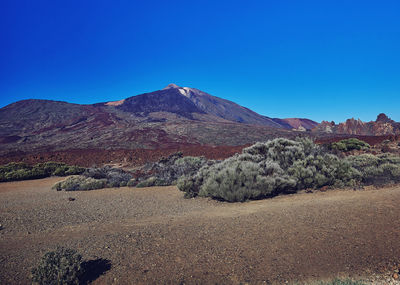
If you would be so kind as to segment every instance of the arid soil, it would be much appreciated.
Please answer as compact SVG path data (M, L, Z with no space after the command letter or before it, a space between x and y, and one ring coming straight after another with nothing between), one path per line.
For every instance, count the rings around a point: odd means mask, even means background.
M174 147L151 149L74 149L55 151L27 152L11 152L5 155L0 156L0 165L12 162L24 162L30 164L34 164L49 161L63 162L68 164L86 167L90 167L94 165L100 165L109 164L122 166L135 167L144 165L145 163L157 161L179 151L186 156L204 156L209 159L224 159L241 152L243 148L251 144L232 146L226 145L218 146L191 144L184 144L182 143ZM400 136L366 136L344 135L336 135L316 138L316 143L323 144L339 141L345 138L356 137L370 144L372 147L368 152L375 154L385 152L400 153ZM390 141L390 144L383 144L384 141Z
M343 134L341 135L328 135L324 137L319 137L315 139L315 142L319 144L331 143L332 142L337 142L343 139L350 138L357 138L361 140L366 142L372 146L378 145L382 143L383 141L388 140L393 142L397 142L400 141L400 136L398 135L392 135L374 136L352 135L347 135Z
M334 190L325 192L303 193L244 203L224 203L202 198L185 199L176 187L128 188L73 192L58 192L51 189L51 185L63 178L48 178L40 180L5 183L0 184L0 222L3 228L0 232L0 284L29 284L30 268L35 265L43 253L60 245L77 249L85 258L95 263L101 259L110 261L111 269L97 267L97 271L92 277L94 284L237 284L241 283L264 284L302 283L339 277L370 278L374 274L389 274L400 262L400 187L362 190Z
M50 161L63 162L73 165L77 165L85 167L90 167L94 165L113 164L117 164L133 166L140 166L146 163L160 160L161 158L180 151L186 156L204 156L209 159L224 159L242 151L243 148L250 145L234 146L216 146L194 145L183 145L174 148L144 149L132 149L134 150L124 149L109 150L99 149L76 149L61 151L34 153L29 153L11 154L0 157L0 164L5 164L11 162L24 162L29 164L33 164Z

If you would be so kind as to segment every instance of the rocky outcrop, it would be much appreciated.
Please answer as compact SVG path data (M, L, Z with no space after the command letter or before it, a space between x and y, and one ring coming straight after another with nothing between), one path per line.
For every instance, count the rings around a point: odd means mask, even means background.
M324 121L312 130L314 132L321 133L340 134L357 135L374 136L393 135L400 134L400 124L392 120L385 114L381 113L377 117L376 121L364 122L359 119L352 118L347 120L343 123L335 124L334 122L330 122Z
M309 119L301 118L288 118L284 119L272 119L277 122L278 122L283 125L287 125L289 130L290 129L291 129L299 131L303 131L310 130L318 126L318 123Z

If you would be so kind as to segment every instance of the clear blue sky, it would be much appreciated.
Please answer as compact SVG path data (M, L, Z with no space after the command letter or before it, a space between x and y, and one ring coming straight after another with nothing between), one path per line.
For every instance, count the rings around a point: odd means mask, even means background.
M378 113L383 112L400 122L400 1L369 0L261 1L175 0L161 1L79 1L5 0L0 2L0 107L22 99L33 98L59 100L77 103L90 103L117 100L142 93L157 90L172 82L182 86L195 87L216 96L231 100L269 117L305 117L319 121L324 120L342 121L350 117L373 121Z

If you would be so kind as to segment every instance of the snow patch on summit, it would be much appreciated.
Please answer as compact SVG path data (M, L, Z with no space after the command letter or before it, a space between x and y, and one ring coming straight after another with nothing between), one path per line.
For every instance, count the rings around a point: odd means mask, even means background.
M181 94L186 97L190 98L190 93L191 89L187 87L182 87L184 88L180 88L178 89Z

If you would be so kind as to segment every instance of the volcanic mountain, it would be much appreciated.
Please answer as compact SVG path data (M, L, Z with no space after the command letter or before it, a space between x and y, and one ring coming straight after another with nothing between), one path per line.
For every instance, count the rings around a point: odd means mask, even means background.
M400 134L400 123L396 122L391 119L385 114L381 113L377 117L376 121L364 122L359 119L355 120L354 118L348 119L344 123L335 124L335 122L330 122L324 121L314 128L312 131L316 133L342 134L353 135L376 136L392 135L396 135Z
M95 148L110 149L165 148L181 145L241 145L278 136L296 136L300 132L291 132L292 129L304 131L316 127L318 123L305 119L273 119L256 113L231 101L216 97L194 88L180 87L174 84L170 84L164 89L131 97L118 101L99 103L88 105L83 105L47 100L25 100L14 103L0 109L0 154L4 155L13 152L24 152L75 149L91 149Z

